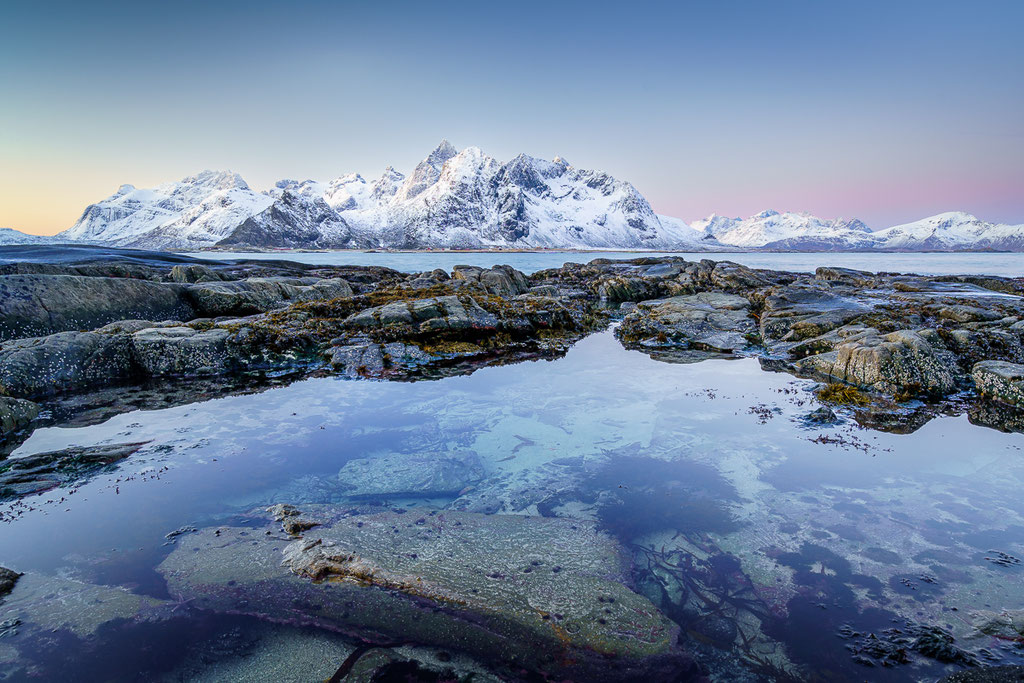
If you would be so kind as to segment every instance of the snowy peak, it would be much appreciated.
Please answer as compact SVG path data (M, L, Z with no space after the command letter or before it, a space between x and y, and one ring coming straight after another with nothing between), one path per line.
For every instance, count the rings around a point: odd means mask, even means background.
M125 246L140 246L166 248L190 247L215 243L247 217L264 209L273 200L252 190L238 173L206 170L178 181L163 184L151 189L138 189L129 184L121 185L117 192L101 202L88 206L74 226L58 235L58 239Z
M713 250L746 249L796 251L903 250L907 251L980 249L1024 251L1024 226L992 225L964 212L951 212L873 232L861 220L823 219L809 214L766 210L744 219L713 215L689 225L678 219L656 214L644 196L631 184L602 171L577 168L559 156L547 160L521 153L505 163L472 146L459 151L445 139L406 175L390 166L373 182L354 172L327 181L282 179L266 192L256 192L236 172L208 170L145 190L125 183L111 196L87 207L72 227L48 241L78 241L121 246L183 249L235 245L257 247L381 248L512 247ZM10 232L0 232L0 243L33 238Z
M945 251L970 249L979 250L1002 250L1019 251L1024 250L1024 225L991 224L965 212L946 212L911 223L899 225L874 233L880 248L888 250L928 250Z
M177 184L180 186L192 186L210 189L214 191L219 190L228 190L232 189L249 190L249 186L239 174L228 171L217 171L205 170L195 175L184 178Z
M458 152L447 140L443 140L424 160L419 163L397 192L395 197L396 201L405 201L414 198L436 182L439 178L443 167L446 162L456 156Z
M862 248L870 242L870 230L861 220L822 219L806 213L780 212L773 210L765 210L746 219L730 218L714 215L694 223L694 227L725 244L747 248L771 248L827 250L837 248Z
M50 242L53 239L42 236L28 234L11 228L0 228L0 246L30 244L34 244Z

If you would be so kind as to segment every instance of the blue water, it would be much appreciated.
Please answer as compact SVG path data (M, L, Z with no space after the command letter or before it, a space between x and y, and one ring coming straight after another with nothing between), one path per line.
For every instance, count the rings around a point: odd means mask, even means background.
M596 258L630 259L642 256L672 255L692 260L708 259L733 261L752 267L812 273L818 266L833 266L865 270L923 274L927 275L980 274L1014 277L1024 277L1024 253L764 253L760 252L738 253L598 252L507 252L501 253L461 252L372 252L350 251L241 253L215 251L188 254L196 258L217 259L284 259L311 264L334 265L363 265L384 266L405 272L419 272L440 268L447 270L460 264L488 267L498 264L508 264L528 274L544 269L561 267L566 262L584 263Z
M664 363L622 348L609 330L581 341L562 359L484 368L468 376L411 384L315 377L265 391L168 408L132 411L86 427L39 429L13 457L75 445L149 440L142 452L83 484L0 506L0 564L28 573L25 583L0 608L0 620L20 618L19 633L0 639L0 669L14 680L45 679L73 664L77 680L118 680L125 667L150 667L139 680L192 680L196 670L225 671L219 680L243 680L275 661L311 664L324 648L352 649L336 637L265 625L230 623L231 634L260 630L257 642L244 652L196 653L195 634L225 626L182 608L177 621L136 626L141 600L172 601L155 569L172 547L164 535L185 525L215 526L253 509L277 502L349 504L337 473L349 460L418 453L476 451L484 466L484 479L472 490L448 499L391 499L406 508L427 505L512 514L540 514L596 519L643 566L661 568L653 575L638 569L637 590L650 591L655 582L682 600L658 605L683 626L687 641L716 680L766 680L765 666L807 680L932 680L963 667L914 654L897 666L868 668L854 660L868 633L940 627L972 656L996 663L1024 663L1020 644L982 634L974 626L974 612L1024 609L1024 567L992 563L993 552L1024 557L1024 437L975 426L966 416L938 416L910 435L861 430L847 415L839 425L809 427L804 417L817 406L808 381L762 371L755 360L709 360L694 364ZM98 654L152 646L161 641L161 658L126 660ZM711 623L726 631L728 642L710 642L703 634ZM68 634L58 648L43 636L54 629ZM340 662L334 661L310 679L328 679Z

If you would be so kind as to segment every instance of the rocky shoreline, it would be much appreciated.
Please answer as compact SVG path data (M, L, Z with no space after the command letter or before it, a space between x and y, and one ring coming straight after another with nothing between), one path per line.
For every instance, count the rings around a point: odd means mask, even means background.
M489 365L560 356L577 340L613 325L619 343L665 362L688 363L723 357L757 358L764 370L817 379L817 419L825 423L847 410L863 427L912 432L937 413L964 412L976 423L1007 431L1024 431L1024 280L986 277L926 277L820 268L814 275L751 269L734 263L673 258L601 259L526 275L508 266L404 274L387 268L310 266L285 262L199 262L168 255L121 261L114 259L0 265L0 329L0 500L13 500L76 483L119 464L147 446L138 442L59 450L6 459L37 427L88 424L131 409L188 403L226 394L254 391L314 375L341 375L355 380L414 381L465 374ZM168 553L156 570L174 598L154 601L103 586L104 624L118 618L122 628L176 619L183 608L334 631L363 643L345 671L412 665L394 653L409 639L426 648L452 647L510 681L538 675L575 680L699 679L699 669L677 624L663 614L665 595L630 574L632 559L622 540L588 521L539 513L494 514L470 493L483 475L477 454L467 451L348 461L339 476L348 504L315 504L293 499L205 528L182 528L167 535ZM0 573L12 589L5 605L27 615L37 593L57 590L36 574ZM378 498L408 491L442 497L468 495L461 509L398 508L373 504ZM720 622L703 620L698 636L713 644L736 639ZM607 505L633 488L608 483ZM36 618L41 639L51 626Z
M828 403L852 404L862 425L913 432L931 413L966 410L973 421L1010 432L1024 429L1024 280L981 276L921 277L820 267L813 275L750 268L726 261L691 262L678 257L596 260L526 275L508 266L407 274L381 267L324 267L277 261L193 262L174 254L118 259L117 252L77 263L24 262L0 266L0 452L9 453L35 426L58 424L90 404L107 403L103 416L119 410L105 401L89 400L99 392L138 392L152 386L154 398L171 395L185 382L190 387L178 401L188 402L190 394L207 395L229 385L228 392L284 374L292 378L325 373L357 378L409 380L464 374L481 366L563 354L579 338L621 320L615 333L625 346L669 362L695 362L720 355L758 357L763 368L818 380L831 387Z

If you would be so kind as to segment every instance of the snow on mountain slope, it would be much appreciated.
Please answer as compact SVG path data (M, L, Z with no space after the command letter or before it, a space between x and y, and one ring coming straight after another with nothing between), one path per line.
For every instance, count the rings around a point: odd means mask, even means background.
M857 249L870 247L873 243L872 234L866 225L859 220L821 219L806 213L783 213L767 210L746 219L730 218L714 215L693 223L693 227L725 244L749 248L786 248L794 250L827 250L833 248Z
M151 189L138 189L131 185L122 185L115 194L100 202L87 207L80 218L72 227L56 236L58 240L79 241L120 246L139 246L153 248L203 246L216 243L246 218L265 209L271 200L252 190L239 175L229 172L205 171L176 182L166 183Z
M350 232L347 224L321 197L304 195L287 189L275 189L267 199L267 206L263 211L249 216L217 243L224 246L272 247L287 247L291 248L312 247L335 248L349 246Z
M340 203L332 203L352 227L353 234L384 247L482 247L486 246L628 248L699 248L708 244L680 220L658 217L637 189L602 172L576 169L560 157L550 162L522 154L503 164L474 146L458 152L445 140L404 180L389 167L366 202L361 196L355 209L345 211ZM389 189L400 183L394 192Z
M906 224L894 226L874 233L877 248L887 250L915 251L924 250L949 251L970 249L975 250L991 249L996 250L1024 251L1024 225L990 224L964 212L947 212Z
M0 246L10 245L35 244L52 242L54 238L50 237L33 235L9 228L0 228Z
M991 225L964 213L948 213L873 233L860 220L822 219L803 213L767 211L745 219L713 215L692 224L657 214L634 186L600 171L578 169L559 156L550 161L521 154L504 164L473 146L460 151L444 140L406 176L390 166L373 182L354 172L329 181L281 180L268 192L253 191L237 173L208 171L147 190L124 184L113 196L87 207L74 226L47 241L77 241L120 246L185 249L215 246L346 248L432 248L515 247L641 249L707 251L745 249L797 251L902 250L906 251L988 249L1024 251L1024 226ZM0 232L0 242L23 238Z

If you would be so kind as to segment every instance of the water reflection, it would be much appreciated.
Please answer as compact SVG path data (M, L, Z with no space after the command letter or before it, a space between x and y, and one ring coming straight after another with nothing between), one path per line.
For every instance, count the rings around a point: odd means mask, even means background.
M609 331L584 339L563 359L481 369L472 375L433 382L399 383L313 378L255 393L117 415L98 424L38 430L14 452L14 457L77 446L149 441L137 454L84 483L1 506L0 564L28 573L25 592L38 582L40 595L56 589L45 581L74 582L75 586L126 587L136 601L103 599L122 620L150 603L174 600L155 568L175 546L174 530L228 523L251 509L277 502L352 504L367 504L440 507L493 514L527 514L596 520L634 556L636 588L682 626L686 641L714 678L792 677L823 680L910 680L941 675L975 662L1024 663L1021 639L997 624L1001 611L1024 609L1024 520L1022 436L974 427L966 417L939 416L907 435L865 430L848 414L826 423L806 420L817 405L803 380L761 371L755 359L666 363L621 348ZM82 680L121 676L121 670L95 654L157 638L181 641L154 668L198 672L196 646L181 633L179 610L172 621L142 633L113 621L96 632L96 649L80 653ZM14 592L0 608L0 619L20 619L26 627L3 641L2 665L16 680L30 664L36 673L57 674L43 659L29 663L16 647L44 620L38 604ZM432 468L430 454L472 454L472 477L464 481L444 470L459 486L417 475L389 478L389 471L403 455ZM265 643L298 638L293 631L260 626ZM92 634L97 624L70 625L85 614L60 615L67 631ZM249 622L216 629L239 629L238 643L249 642ZM204 649L206 666L224 664ZM73 638L67 652L81 651ZM229 644L222 659L237 654Z

